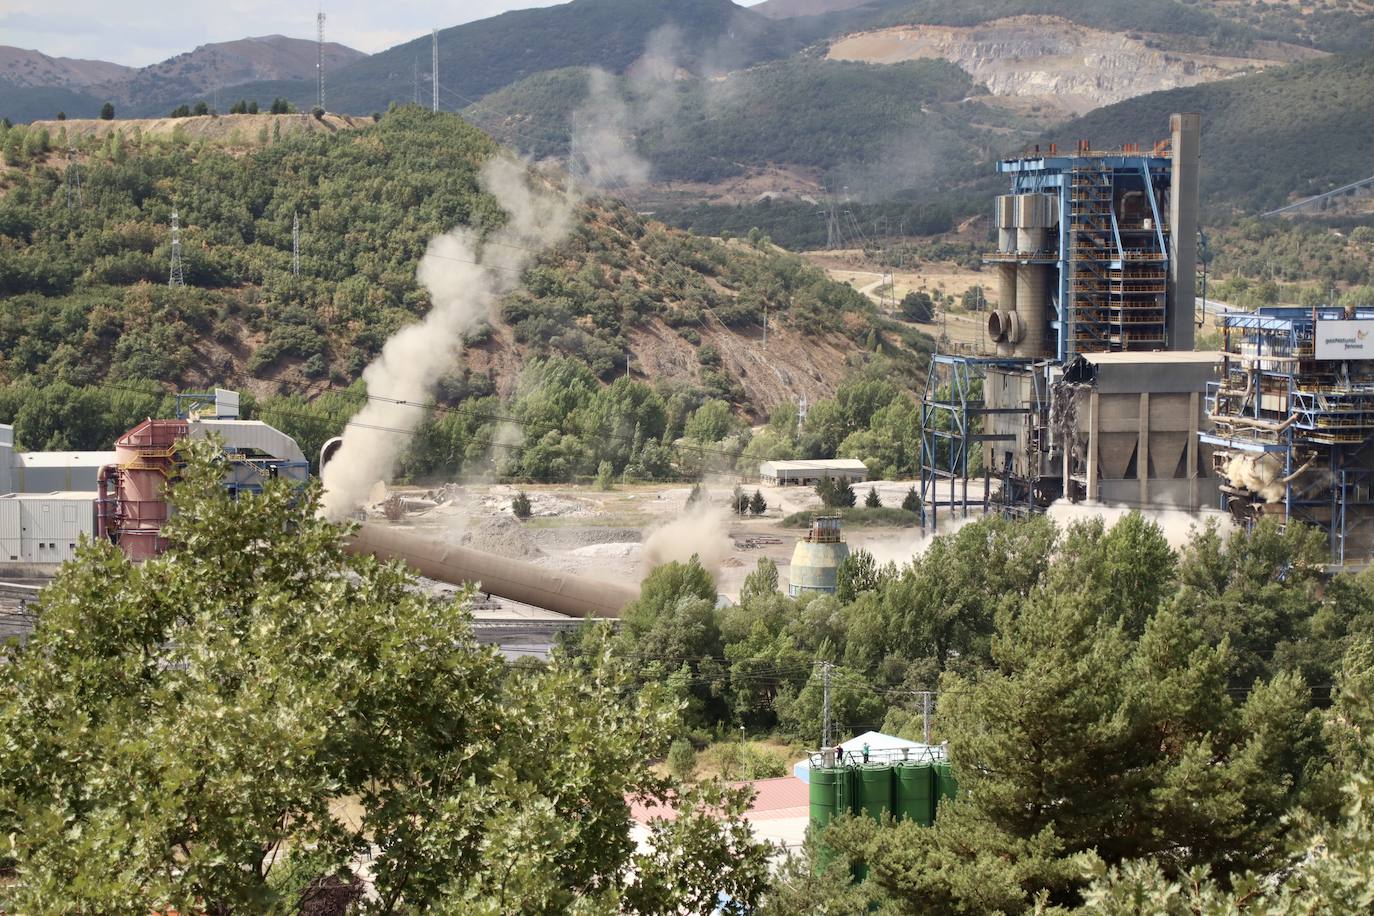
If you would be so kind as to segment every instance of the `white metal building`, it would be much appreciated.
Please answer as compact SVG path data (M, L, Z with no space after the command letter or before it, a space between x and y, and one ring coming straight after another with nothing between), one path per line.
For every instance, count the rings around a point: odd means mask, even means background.
M54 567L72 558L82 535L93 536L95 529L95 492L53 492L44 494L16 493L0 495L0 564L25 564L37 567Z
M56 491L96 491L99 468L115 461L114 451L23 452L14 452L13 426L0 424L0 493L50 493Z
M759 464L759 475L764 484L782 486L793 485L800 486L813 486L825 478L852 483L860 483L868 481L868 470L864 463L857 459L831 459L823 460L767 461Z

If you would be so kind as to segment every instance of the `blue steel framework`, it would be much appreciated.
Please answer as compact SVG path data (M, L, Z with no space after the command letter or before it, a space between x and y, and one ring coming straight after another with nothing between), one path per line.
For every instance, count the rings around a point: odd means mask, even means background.
M1049 305L1055 352L1031 355L1064 362L1081 352L1163 349L1167 340L1167 291L1169 236L1165 228L1163 190L1171 184L1172 162L1163 143L1145 155L1132 146L1115 152L1096 152L1083 147L1074 155L1032 156L999 161L998 172L1012 176L1011 194L1052 193L1058 202L1057 240L1055 250L998 252L986 256L986 261L1047 265L1056 271ZM1016 439L1011 433L989 433L986 418L1000 414L1027 416L1032 447L1036 447L1034 431L1044 432L1048 399L1042 372L1033 369L1034 359L980 358L936 355L932 361L919 416L921 450L921 524L936 529L941 505L968 517L969 446ZM1031 372L1035 403L1022 408L987 408L979 384L990 368ZM1037 481L1016 479L1009 464L998 469L984 467L983 510L990 508L990 483L995 469L1001 481L1000 505L1005 512L1034 511L1038 506ZM948 499L940 501L940 481L949 481ZM1030 422L1033 413L1043 422Z
M919 518L921 526L938 530L939 506L948 506L952 517L958 511L965 519L969 513L968 485L970 473L971 446L978 447L987 442L1016 440L1014 433L988 433L986 419L991 416L1008 415L1025 417L1040 407L989 408L982 395L988 367L1023 371L1030 364L1024 360L962 357L936 353L931 359L926 386L919 412L921 495ZM985 512L989 508L990 484L993 468L984 461L982 506ZM939 493L940 481L949 481L948 499L941 503ZM1011 489L1010 468L1002 468L1004 493Z
M999 161L997 170L1012 177L1012 194L1041 193L1055 195L1059 205L1056 249L1033 252L999 252L987 256L986 261L1049 265L1058 272L1049 303L1056 347L1052 356L1062 362L1081 352L1161 349L1167 339L1167 290L1169 239L1163 217L1166 209L1162 191L1170 185L1173 163L1160 145L1150 155L1133 151L1097 152L1084 149L1074 156L1053 154Z
M1360 309L1351 317L1343 309L1265 308L1254 314L1223 315L1223 364L1220 381L1208 385L1207 408L1216 429L1200 436L1202 441L1218 447L1213 459L1221 470L1233 458L1270 456L1284 495L1280 502L1284 524L1293 519L1315 525L1328 533L1332 564L1345 565L1351 535L1374 514L1371 486L1374 473L1367 450L1374 436L1374 361L1317 360L1314 348L1316 321L1349 318L1374 319L1374 309ZM1223 486L1223 505L1251 521L1261 503L1240 488Z

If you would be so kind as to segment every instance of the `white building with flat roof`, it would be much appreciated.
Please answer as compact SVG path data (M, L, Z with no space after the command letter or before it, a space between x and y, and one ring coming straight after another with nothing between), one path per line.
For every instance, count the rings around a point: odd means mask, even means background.
M857 459L830 459L822 460L767 461L759 464L759 475L763 483L778 486L814 486L824 478L851 483L862 483L869 479L868 469L864 463Z

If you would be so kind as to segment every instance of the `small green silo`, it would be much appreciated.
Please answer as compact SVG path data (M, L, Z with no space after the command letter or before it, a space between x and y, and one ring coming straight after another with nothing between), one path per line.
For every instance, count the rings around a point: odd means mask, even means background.
M842 794L853 795L843 791L851 776L848 768L842 767L822 768L812 767L809 776L810 822L813 828L825 827L841 810L848 810L847 799L842 808L840 799Z
M800 597L814 593L833 594L837 588L839 567L849 554L847 545L843 540L840 517L831 516L815 517L808 532L795 546L788 574L789 578L788 594L792 597Z
M934 768L929 762L906 763L896 767L896 813L900 818L912 820L923 826L930 826L934 817L936 778Z
M952 770L951 764L947 761L942 761L934 764L935 780L935 791L937 807L940 800L947 799L953 800L957 797L958 785Z
M864 766L858 770L859 784L856 813L862 813L876 820L880 819L883 812L895 813L894 794L894 768L886 764Z

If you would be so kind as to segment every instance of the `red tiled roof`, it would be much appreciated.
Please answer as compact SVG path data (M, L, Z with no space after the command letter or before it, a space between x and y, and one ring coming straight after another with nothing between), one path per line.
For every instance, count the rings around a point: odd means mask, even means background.
M755 790L755 798L745 816L750 820L768 820L809 816L809 786L792 776L730 783L732 787L750 786ZM646 804L631 797L626 797L631 809L631 817L635 822L643 824L655 817L673 821L678 813L670 806Z

